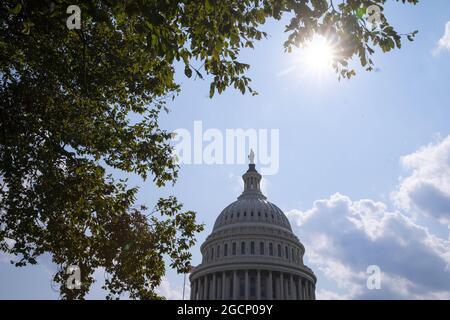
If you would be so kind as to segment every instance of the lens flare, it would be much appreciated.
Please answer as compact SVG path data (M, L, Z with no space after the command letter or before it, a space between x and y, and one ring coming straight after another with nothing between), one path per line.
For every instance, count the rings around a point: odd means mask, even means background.
M336 58L335 53L333 46L327 38L323 36L319 35L315 35L312 39L305 44L301 51L300 56L300 61L303 68L312 73L320 75L330 72L332 70L332 66L335 59Z

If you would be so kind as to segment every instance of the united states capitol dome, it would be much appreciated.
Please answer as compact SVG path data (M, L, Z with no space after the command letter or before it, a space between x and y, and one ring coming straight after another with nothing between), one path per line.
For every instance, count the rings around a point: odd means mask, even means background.
M292 231L291 225L281 209L272 203L266 200L266 197L260 192L257 194L252 194L246 190L237 200L229 205L221 212L214 225L213 232L228 227L234 226L238 224L250 222L251 223L268 224Z
M261 191L260 184L261 178L250 156L250 163L248 169L243 175L244 189L239 198L225 208L216 219L212 232L201 246L202 262L192 270L190 275L191 287L191 299L195 300L240 299L250 300L254 299L305 300L315 299L315 290L316 278L311 269L304 265L303 260L305 248L298 238L293 232L289 221L280 208L268 201Z

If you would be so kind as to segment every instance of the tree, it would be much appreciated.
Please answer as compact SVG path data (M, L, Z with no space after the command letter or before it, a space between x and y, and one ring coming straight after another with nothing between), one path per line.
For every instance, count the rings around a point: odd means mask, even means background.
M113 178L111 170L137 174L145 180L150 176L157 187L176 182L178 167L172 155L171 134L158 126L160 111L168 110L167 103L179 93L181 87L174 81L175 63L182 62L186 77L211 78L210 97L231 86L255 94L246 75L249 65L238 61L240 50L267 36L260 28L268 18L280 19L288 13L291 17L285 31L289 34L284 46L287 51L303 44L315 34L325 34L337 41L339 54L334 66L339 77L351 77L355 71L348 67L348 60L357 55L361 65L371 71L373 63L370 57L377 46L385 52L401 47L401 37L388 22L383 13L385 0L347 0L337 5L325 0L186 0L80 1L81 29L70 29L66 26L67 8L73 1L32 1L4 0L0 9L0 109L1 113L0 164L0 250L16 256L15 266L34 265L41 254L49 253L60 269L53 279L61 285L61 296L68 299L83 298L94 281L93 271L103 267L108 275L105 285L109 298L118 298L123 292L136 299L153 299L160 298L154 291L165 271L164 255L170 257L170 266L181 273L190 270L190 249L195 243L195 235L204 228L196 222L194 211L184 211L175 197L161 198L151 210L135 203L137 188L128 186L127 181ZM69 276L66 271L70 265L78 265L81 271L81 289L71 290L64 285ZM380 7L379 28L371 29L367 22L368 8L372 5ZM415 32L405 35L412 41ZM401 0L415 5L417 0Z

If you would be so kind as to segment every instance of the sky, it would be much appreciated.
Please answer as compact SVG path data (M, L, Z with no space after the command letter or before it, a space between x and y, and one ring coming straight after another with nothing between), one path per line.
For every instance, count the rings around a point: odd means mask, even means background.
M269 21L263 28L270 36L241 53L240 60L251 65L248 74L259 96L243 95L233 89L209 99L209 81L185 78L180 67L177 77L182 87L181 93L169 106L171 111L161 119L161 127L170 130L183 129L195 137L195 123L201 123L203 130L226 136L226 131L236 129L278 132L277 152L272 153L272 163L277 162L276 170L263 176L263 189L266 196L286 213L295 233L306 248L304 261L317 275L316 295L318 299L450 299L450 2L445 0L422 1L416 6L388 2L385 13L398 32L403 33L420 30L414 42L405 41L402 49L385 54L375 53L374 60L376 71L367 72L357 67L355 78L338 81L334 73L315 74L298 62L302 52L285 53L283 49L285 21ZM188 210L196 210L199 222L205 223L205 231L198 235L197 244L192 250L194 266L201 261L200 246L212 229L215 219L228 204L236 200L242 189L241 176L247 169L246 163L210 164L204 159L198 164L182 164L177 185L157 190L151 183L132 176L130 182L141 187L137 203L151 205L159 196L176 195ZM59 294L51 287L50 278L55 269L47 256L42 257L38 266L17 269L9 264L10 258L3 253L0 257L0 299L57 299ZM183 276L169 269L157 291L169 299L182 298ZM371 289L367 287L368 266L377 266L381 273L380 289ZM95 274L98 281L87 298L102 299L106 295L100 288L104 273L100 270ZM186 280L186 297L189 297L189 282ZM266 167L257 161L257 169Z

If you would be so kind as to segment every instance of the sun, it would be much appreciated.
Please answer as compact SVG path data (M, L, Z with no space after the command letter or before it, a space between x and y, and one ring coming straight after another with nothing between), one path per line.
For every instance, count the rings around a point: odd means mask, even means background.
M315 74L321 75L328 72L332 70L332 65L336 58L336 54L333 46L327 38L321 35L316 35L304 45L301 51L299 60L303 67L308 71Z

